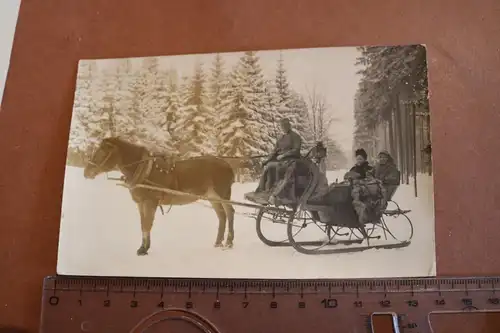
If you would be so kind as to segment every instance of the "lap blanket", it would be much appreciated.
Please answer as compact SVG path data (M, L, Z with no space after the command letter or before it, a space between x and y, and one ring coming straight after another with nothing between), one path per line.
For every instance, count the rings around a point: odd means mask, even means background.
M277 166L281 171L278 179L273 182L270 187L265 189L260 186L252 195L248 195L249 199L259 195L261 202L264 194L269 199L271 203L278 204L298 204L305 191L309 189L312 191L313 195L319 195L320 197L327 193L328 187L328 183L324 174L320 173L318 168L315 164L308 160L300 159L295 160L284 161ZM262 177L268 177L273 175L265 174ZM277 171L274 169L269 171L273 173ZM314 179L319 182L313 184ZM315 187L310 189L311 186Z
M387 204L385 189L380 181L374 178L372 179L353 180L351 195L353 200L352 203L361 224L372 223L377 223L382 216L382 213Z

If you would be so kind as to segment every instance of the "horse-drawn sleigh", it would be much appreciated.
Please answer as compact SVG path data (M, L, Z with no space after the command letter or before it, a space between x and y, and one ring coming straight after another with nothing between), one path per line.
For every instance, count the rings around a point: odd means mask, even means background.
M103 140L87 163L84 172L84 177L92 179L103 173L118 170L123 174L121 185L129 189L132 198L137 204L141 219L142 241L136 255L146 255L151 245L150 235L156 212L158 207L189 204L201 200L209 201L218 217L219 225L215 243L216 247L233 247L235 206L247 207L255 209L256 229L259 239L265 244L272 247L291 246L300 253L309 254L324 254L353 252L381 248L399 248L409 246L413 234L413 226L407 215L410 211L401 209L391 199L397 187L391 188L382 202L372 207L363 207L371 213L361 218L353 200L353 193L361 194L369 185L350 181L328 184L326 177L313 162L306 157L290 161L282 178L276 183L271 192L247 193L244 198L250 202L231 201L231 188L235 180L233 167L222 158L211 156L203 156L178 161L151 153L147 148L127 142L118 138L109 138ZM296 237L310 225L316 225L327 239L320 241L300 241ZM271 240L264 231L264 227L269 224L286 226L287 238L279 240ZM404 217L396 224L396 229L407 227L407 235L399 240L388 226L386 219ZM396 205L396 209L388 210L388 204ZM226 229L228 230L225 244L222 243ZM383 237L385 241L373 243ZM392 237L393 241L388 241L388 236Z

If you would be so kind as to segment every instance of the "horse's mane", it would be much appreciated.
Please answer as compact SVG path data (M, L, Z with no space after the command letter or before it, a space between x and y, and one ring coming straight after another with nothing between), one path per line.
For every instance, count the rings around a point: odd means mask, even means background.
M149 153L150 151L148 148L142 145L134 143L131 142L119 137L109 137L104 139L103 139L102 143L106 143L106 142L118 147L123 153L127 153L132 155L135 157L140 157L145 152Z

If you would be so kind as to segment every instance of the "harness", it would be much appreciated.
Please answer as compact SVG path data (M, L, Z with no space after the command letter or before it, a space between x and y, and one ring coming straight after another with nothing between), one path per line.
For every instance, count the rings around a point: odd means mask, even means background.
M147 181L150 175L154 164L157 159L153 157L145 151L140 161L139 162L135 162L129 165L138 164L131 178L125 181L130 185L134 186L140 183ZM126 164L124 167L128 166Z
M163 187L164 185L155 182L149 179L154 168L158 169L161 173L165 173L167 175L175 170L176 166L175 162L167 169L161 168L158 163L158 157L144 149L144 151L140 159L140 160L128 164L120 165L121 168L126 168L130 166L137 165L131 177L121 176L120 179L128 185L133 187L138 184L144 183L153 186ZM101 168L110 159L114 152L118 149L115 145L108 143L111 147L108 153L99 165L89 160L89 163L97 168ZM178 180L174 173L173 177L174 183L174 188L178 188ZM164 215L163 207L159 205L162 215ZM171 210L172 204L170 204L169 211Z

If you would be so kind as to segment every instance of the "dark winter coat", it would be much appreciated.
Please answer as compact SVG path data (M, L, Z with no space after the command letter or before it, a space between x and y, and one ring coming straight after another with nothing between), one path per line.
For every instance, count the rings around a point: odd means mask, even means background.
M302 144L302 139L297 133L292 130L290 131L277 140L275 148L275 157L280 155L284 158L296 158L300 157L300 152Z
M392 157L389 153L385 152L383 153L388 157L388 161L384 164L377 164L375 167L375 171L374 176L381 181L384 186L391 185L400 185L400 173Z
M366 161L360 165L354 165L349 171L351 172L355 172L360 175L360 179L365 179L366 177L367 172L373 172L374 170L372 166Z

